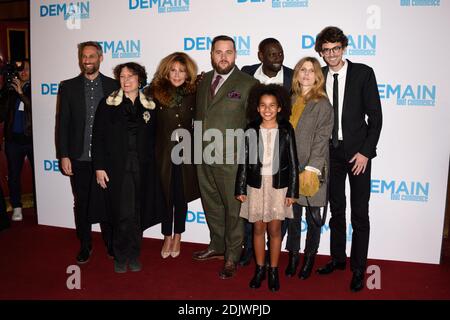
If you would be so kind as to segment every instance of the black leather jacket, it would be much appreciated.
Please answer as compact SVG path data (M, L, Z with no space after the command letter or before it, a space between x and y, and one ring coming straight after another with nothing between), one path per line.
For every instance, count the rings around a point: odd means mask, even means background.
M286 197L294 198L298 198L299 176L297 154L294 131L290 123L285 120L281 120L278 125L279 143L279 158L277 159L275 151L273 162L279 161L279 170L273 176L273 187L277 189L288 187ZM250 150L254 148L249 147L249 139L246 135L244 147L245 164L239 164L238 169L235 187L235 195L247 195L247 185L256 188L261 188L261 170L262 164L258 156L256 164L249 164L249 157L255 156L250 154ZM246 129L254 129L258 133L259 129L260 121L254 121L248 125ZM258 134L258 146L263 146L259 142L260 138Z

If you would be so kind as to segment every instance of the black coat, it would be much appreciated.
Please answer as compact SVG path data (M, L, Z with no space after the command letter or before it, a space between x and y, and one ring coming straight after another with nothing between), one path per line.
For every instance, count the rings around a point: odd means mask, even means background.
M90 208L90 219L92 223L103 221L109 221L115 223L115 219L118 215L122 190L123 181L128 150L127 120L123 110L127 102L131 103L129 99L125 99L117 105L109 105L104 98L100 103L96 112L93 130L92 148L93 170L105 170L109 178L106 189L103 189L96 184L96 180L94 175ZM155 131L156 125L155 110L145 108L138 97L134 104L138 109L137 152L139 160L139 170L140 182L138 199L141 212L141 224L142 230L161 222L163 212L161 191L155 164Z
M86 108L84 88L84 75L82 74L72 79L62 81L59 87L58 114L57 141L58 158L68 157L72 159L77 159L82 155L84 146L84 141L86 118ZM118 81L100 74L104 96L106 97L119 87Z
M273 176L273 188L277 189L288 188L286 197L294 198L298 198L299 194L299 174L295 136L294 130L288 121L283 120L278 123L278 141L279 159L274 151L273 163L279 162L278 170ZM238 169L235 188L235 195L247 195L247 185L257 189L261 188L261 170L262 164L258 156L255 164L250 164L249 158L254 156L250 155L251 149L248 136L245 137L244 150L245 164L239 164ZM254 121L247 126L246 131L252 129L259 133L260 121ZM258 133L257 138L257 142L259 149L263 145L260 141L260 136Z
M357 63L353 63L347 59L348 66L345 87L345 92L343 101L341 126L343 135L343 146L346 158L349 160L358 152L370 159L376 157L376 147L380 136L382 125L382 109L375 75L373 69L366 65ZM325 77L325 87L329 68L324 66L322 70Z
M188 203L197 199L200 197L198 182L194 162L193 145L194 141L193 137L193 120L195 112L195 93L184 95L178 105L172 105L168 106L163 104L155 98L156 110L158 121L156 125L156 159L157 169L161 179L161 182L164 192L166 203L169 206L170 189L170 185L172 178L172 165L171 154L172 150L178 143L171 140L172 132L177 129L187 129L191 134L192 139L191 144L191 158L181 165L183 184L179 187L183 189L184 200Z

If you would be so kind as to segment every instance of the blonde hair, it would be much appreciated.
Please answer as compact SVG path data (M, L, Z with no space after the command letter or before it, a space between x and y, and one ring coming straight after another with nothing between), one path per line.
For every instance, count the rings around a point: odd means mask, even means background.
M322 98L327 97L324 87L325 81L319 61L313 57L304 57L297 63L294 69L292 84L292 91L294 95L303 98L306 104L311 100L316 101ZM314 85L312 87L304 97L303 95L301 85L298 80L298 75L301 69L305 62L310 62L313 64L315 79Z

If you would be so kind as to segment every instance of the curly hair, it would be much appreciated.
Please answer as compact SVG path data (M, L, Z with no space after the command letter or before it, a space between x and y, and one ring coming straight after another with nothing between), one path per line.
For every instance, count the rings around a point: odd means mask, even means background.
M186 68L186 72L187 76L186 81L189 85L193 85L195 83L197 74L197 66L194 60L190 56L185 53L181 52L174 52L161 60L155 73L152 82L153 83L160 81L164 79L168 80L171 68L174 63L177 62L184 66Z
M277 121L283 119L288 121L290 117L291 113L291 102L289 94L286 89L282 86L274 84L264 85L266 84L255 84L252 88L249 94L247 112L247 119L249 122L257 120L261 121L262 119L258 111L258 109L261 97L264 95L274 96L276 98L278 106L282 109L277 115Z
M141 88L143 88L147 83L147 73L144 66L134 62L129 62L121 64L120 64L115 67L113 73L116 80L120 81L120 75L123 68L127 68L130 72L138 76L139 86Z
M347 37L340 28L333 26L329 26L325 28L317 35L315 45L315 51L319 53L319 55L322 51L322 47L324 43L341 43L342 47L345 48L348 46L348 39Z

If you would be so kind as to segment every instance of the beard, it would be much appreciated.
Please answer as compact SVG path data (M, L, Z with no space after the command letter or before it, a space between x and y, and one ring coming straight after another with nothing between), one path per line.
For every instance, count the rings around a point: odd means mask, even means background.
M211 63L214 69L217 73L222 75L227 74L234 68L235 64L234 62L230 63L227 67L224 68L220 67L220 60L219 63L215 63L214 60L211 59Z
M101 66L97 63L93 63L91 67L87 67L87 66L83 64L82 66L83 72L84 73L88 75L94 74L95 73L99 70L99 66Z

